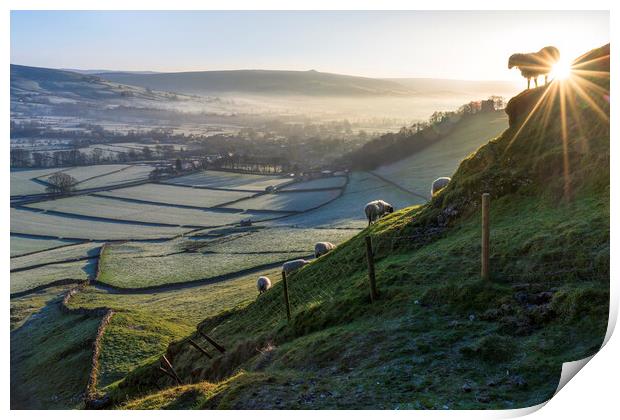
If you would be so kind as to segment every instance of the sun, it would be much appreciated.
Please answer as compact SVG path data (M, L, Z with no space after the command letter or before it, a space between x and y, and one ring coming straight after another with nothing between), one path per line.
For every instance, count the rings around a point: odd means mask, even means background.
M556 80L564 80L570 77L572 73L572 63L568 60L564 60L562 59L555 64L554 64L551 70L550 74L550 78Z

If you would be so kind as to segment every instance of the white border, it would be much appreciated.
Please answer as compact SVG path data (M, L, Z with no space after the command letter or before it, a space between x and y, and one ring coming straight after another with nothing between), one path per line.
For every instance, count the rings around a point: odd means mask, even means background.
M578 10L611 10L610 38L613 45L618 39L618 30L613 23L616 15L613 7L617 2L593 0L586 1L566 0L560 3L525 0L506 2L475 0L464 2L453 0L417 2L401 0L359 0L355 1L337 0L264 0L260 1L244 0L229 1L185 0L166 1L158 0L109 0L102 2L76 0L4 0L1 6L3 10L0 27L3 34L0 45L4 62L0 69L3 77L0 86L2 97L0 122L6 143L9 136L9 114L10 10L42 9L49 10L196 10L204 9L221 10L280 10L347 10L352 9L375 10ZM609 418L618 412L616 383L618 379L620 344L611 334L617 318L618 306L617 280L612 280L611 289L612 301L606 347L579 373L578 379L571 381L553 398L546 404L527 409L503 411L451 411L445 412L411 411L402 412L386 411L379 413L369 411L361 412L321 412L321 416L329 418L353 415L362 419L369 419L377 416L400 417L503 418L523 415L535 412L534 417L543 419L570 418ZM99 418L112 415L118 416L170 418L176 414L167 412L134 412L128 413L92 412L88 413L59 411L42 413L31 411L11 411L10 416L22 418L44 415L53 419L63 419L86 415ZM218 411L206 413L184 412L183 416L208 416L215 419L254 416L289 420L291 415L302 419L309 419L316 414L312 412L234 412ZM9 322L0 323L5 341L0 347L5 365L2 381L2 411L9 410ZM0 272L4 273L5 297L9 295L9 240L9 205L2 207L2 251L5 256L2 260ZM616 145L612 140L611 170L612 184L619 179L620 164ZM612 279L616 278L619 266L614 263L618 248L616 236L612 234ZM612 233L617 232L617 224L613 216L618 206L618 195L612 192L611 205L612 214L611 227ZM617 116L616 107L612 106L611 139L618 139L616 125ZM9 177L5 176L0 183L0 195L9 199ZM9 165L8 143L0 151L7 175ZM618 98L617 85L612 83L612 98ZM9 300L5 298L5 314L9 313ZM612 54L612 74L616 69L615 60Z

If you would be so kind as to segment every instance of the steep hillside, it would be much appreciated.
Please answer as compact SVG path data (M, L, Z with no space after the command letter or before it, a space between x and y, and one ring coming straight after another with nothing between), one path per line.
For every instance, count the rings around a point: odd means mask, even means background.
M178 92L190 94L218 94L226 92L237 93L304 95L352 96L365 95L403 95L413 93L410 89L396 82L384 80L319 72L313 70L307 71L238 70L229 71L210 71L188 72L145 74L139 74L122 72L116 73L109 72L98 75L110 81L161 90Z
M293 319L286 321L282 281L254 301L203 321L199 327L225 347L227 352L208 359L183 340L170 345L166 354L185 385L178 387L151 362L134 371L110 389L110 402L121 408L517 408L537 404L550 398L557 387L562 363L591 355L599 349L607 327L609 288L609 45L577 60L574 78L522 93L511 100L507 110L511 127L462 162L451 183L424 206L402 208L288 278ZM479 280L480 240L480 193L491 193L491 279L486 283ZM379 297L374 303L369 300L364 239L372 237ZM198 333L187 337L208 346Z
M426 196L430 196L430 187L434 179L443 176L451 176L463 158L473 152L481 145L502 133L508 126L508 118L502 110L494 113L480 113L467 118L459 123L450 133L418 152L399 161L376 168L373 173L387 179L405 189Z

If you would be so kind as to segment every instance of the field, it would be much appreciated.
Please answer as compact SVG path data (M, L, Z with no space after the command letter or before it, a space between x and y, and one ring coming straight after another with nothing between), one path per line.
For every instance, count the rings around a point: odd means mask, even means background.
M303 212L323 205L337 198L341 194L341 189L331 189L333 190L316 191L279 192L261 195L256 197L247 199L224 206L226 208L238 208L246 210L257 210L261 209L282 211L295 212Z
M44 184L36 182L36 178L45 176L61 170L61 168L51 168L47 169L27 170L17 170L11 169L10 176L10 191L11 196L17 196L37 194L41 194L46 192L46 187Z
M179 235L188 230L177 227L159 226L150 226L137 224L89 220L77 217L64 217L28 210L11 208L11 233L15 233L56 238L61 238L93 240L153 239L162 238L168 238Z
M57 282L61 280L71 281L75 282L87 280L90 276L94 276L97 259L93 258L83 261L52 264L42 267L11 273L10 278L10 294L23 292Z
M25 311L32 313L28 318L11 331L10 359L11 407L15 409L58 409L78 408L83 405L83 393L87 382L92 354L91 345L99 324L100 319L62 313L59 308L60 294L63 289L55 289L39 294L11 300L11 313Z
M256 192L264 191L269 186L277 186L292 180L286 177L243 174L231 172L209 171L204 171L199 173L167 180L166 183L189 186L211 188L218 188L227 189Z
M100 177L126 169L130 167L130 165L118 164L113 164L109 165L102 165L84 166L71 168L61 171L75 178L78 183L80 183L91 178ZM40 180L47 182L49 178L51 175L39 177ZM54 170L52 173L60 172L60 170Z
M267 222L271 226L321 227L340 228L363 228L368 224L364 212L365 204L376 199L383 199L393 205L396 209L425 202L425 200L415 195L406 192L386 182L367 172L355 172L350 175L350 180L342 196L320 208L302 214Z
M341 188L345 186L347 178L343 176L334 176L332 177L328 177L302 182L300 182L285 186L280 189L282 191L311 190L316 189Z
M102 166L89 168L71 168L71 172L79 179L78 189L98 188L98 192L53 200L46 199L11 209L11 230L16 254L42 250L35 254L12 258L11 293L27 294L11 300L13 340L23 362L15 377L21 381L25 374L38 379L36 390L45 407L72 407L79 403L74 394L83 388L86 372L80 372L82 380L66 387L67 393L56 402L46 395L54 395L33 353L17 347L40 344L43 338L25 333L41 319L49 318L53 326L74 321L71 339L59 342L55 351L85 358L90 349L74 350L75 342L92 333L93 318L85 317L75 322L72 315L61 313L52 302L69 286L50 287L33 292L28 290L54 284L61 280L83 281L94 277L97 261L100 267L96 281L70 299L71 308L111 308L116 311L103 337L100 358L99 389L117 393L118 382L135 369L152 362L173 342L191 334L203 319L251 305L257 297L256 278L266 273L277 287L281 262L312 255L315 241L329 241L339 245L345 243L367 225L363 209L368 201L380 198L390 202L398 209L425 202L424 198L367 171L300 182L287 177L252 175L230 172L210 171L169 179L164 182L122 187L123 183L146 178L151 168L147 166ZM262 315L246 319L236 332L251 332ZM88 242L47 250L72 242L59 238L78 238ZM284 185L277 192L265 193L265 188L272 185ZM285 315L279 308L269 315L283 321ZM108 241L99 260L93 258L104 241ZM253 219L253 226L239 227L240 220ZM27 389L20 385L15 393L22 398ZM296 294L290 298L297 305L301 296ZM293 279L292 292L297 290Z
M103 196L158 203L162 203L205 208L216 206L245 198L251 197L252 193L233 191L226 191L207 189L202 189L162 184L144 184L139 186L117 189L111 191L97 194Z
M236 210L229 210L219 209L207 210L191 209L151 204L136 203L95 196L85 195L38 203L27 207L47 211L52 211L93 218L109 219L111 221L117 221L148 223L156 225L167 226L213 227L236 223L243 219L249 218L256 219L267 219L281 216L278 214L266 212L258 214Z
M12 257L10 263L11 270L17 270L26 268L31 266L38 265L47 264L55 262L97 256L99 252L99 248L103 244L95 242L86 242L68 246L62 246L58 248L23 256Z
M16 257L21 255L45 250L61 246L70 245L77 242L76 241L32 238L10 235L10 239L11 257Z
M447 176L451 177L462 160L475 151L483 144L491 139L500 135L508 126L507 115L503 112L479 114L470 118L465 125L436 143L409 157L395 163L377 168L374 172L379 175L410 191L429 197L432 182L439 177Z

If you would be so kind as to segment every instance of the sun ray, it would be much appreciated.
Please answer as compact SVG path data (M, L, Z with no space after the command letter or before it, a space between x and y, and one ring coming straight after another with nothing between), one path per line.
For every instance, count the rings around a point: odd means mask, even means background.
M541 105L549 95L549 93L553 88L553 84L547 88L543 93L534 106L527 116L521 124L517 131L511 139L508 144L506 149L508 150L513 143L518 137L529 121L536 112Z

